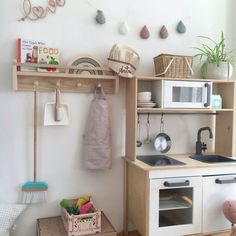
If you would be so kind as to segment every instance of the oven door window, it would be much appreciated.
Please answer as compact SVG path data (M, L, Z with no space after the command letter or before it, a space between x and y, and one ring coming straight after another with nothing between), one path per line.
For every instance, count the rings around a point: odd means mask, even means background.
M159 227L164 227L180 225L191 224L193 223L193 188L191 187L189 188L179 188L165 189L161 189L159 192Z

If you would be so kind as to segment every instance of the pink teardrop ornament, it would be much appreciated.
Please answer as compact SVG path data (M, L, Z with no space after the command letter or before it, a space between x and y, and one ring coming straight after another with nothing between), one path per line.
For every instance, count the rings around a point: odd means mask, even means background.
M148 39L150 37L150 33L146 25L144 25L144 26L140 32L140 37L143 39Z

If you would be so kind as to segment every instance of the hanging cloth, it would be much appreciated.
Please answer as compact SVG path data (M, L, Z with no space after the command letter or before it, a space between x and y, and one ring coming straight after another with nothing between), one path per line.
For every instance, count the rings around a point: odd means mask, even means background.
M108 103L104 93L102 87L97 86L94 93L94 97L91 103L87 121L85 131L83 142L83 160L85 168L89 169L98 170L110 169L112 161L111 150L111 135L109 119Z

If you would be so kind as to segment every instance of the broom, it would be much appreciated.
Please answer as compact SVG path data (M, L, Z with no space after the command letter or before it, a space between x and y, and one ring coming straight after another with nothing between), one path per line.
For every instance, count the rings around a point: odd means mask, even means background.
M27 204L34 203L39 203L45 200L45 195L48 188L48 184L44 182L38 182L37 179L37 114L38 100L37 87L38 83L36 82L35 81L34 96L34 152L33 157L34 155L34 169L33 167L34 173L34 177L33 181L26 182L22 187L23 195L23 203Z

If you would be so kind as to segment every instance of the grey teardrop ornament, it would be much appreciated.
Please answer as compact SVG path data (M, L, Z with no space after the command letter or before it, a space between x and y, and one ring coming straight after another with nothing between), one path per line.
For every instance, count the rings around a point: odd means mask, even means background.
M160 38L164 39L168 38L169 35L168 32L167 28L166 28L164 24L161 29L159 34L160 36Z
M181 34L185 33L186 31L186 27L182 21L180 21L177 26L177 32Z
M105 24L106 22L106 21L103 11L99 10L97 10L97 13L96 18L95 18L97 23L100 24Z
M128 22L124 22L120 25L119 29L119 33L123 35L127 35L130 31L130 29L127 23Z
M150 33L146 25L144 25L144 26L140 32L140 37L143 39L148 39L150 37Z

